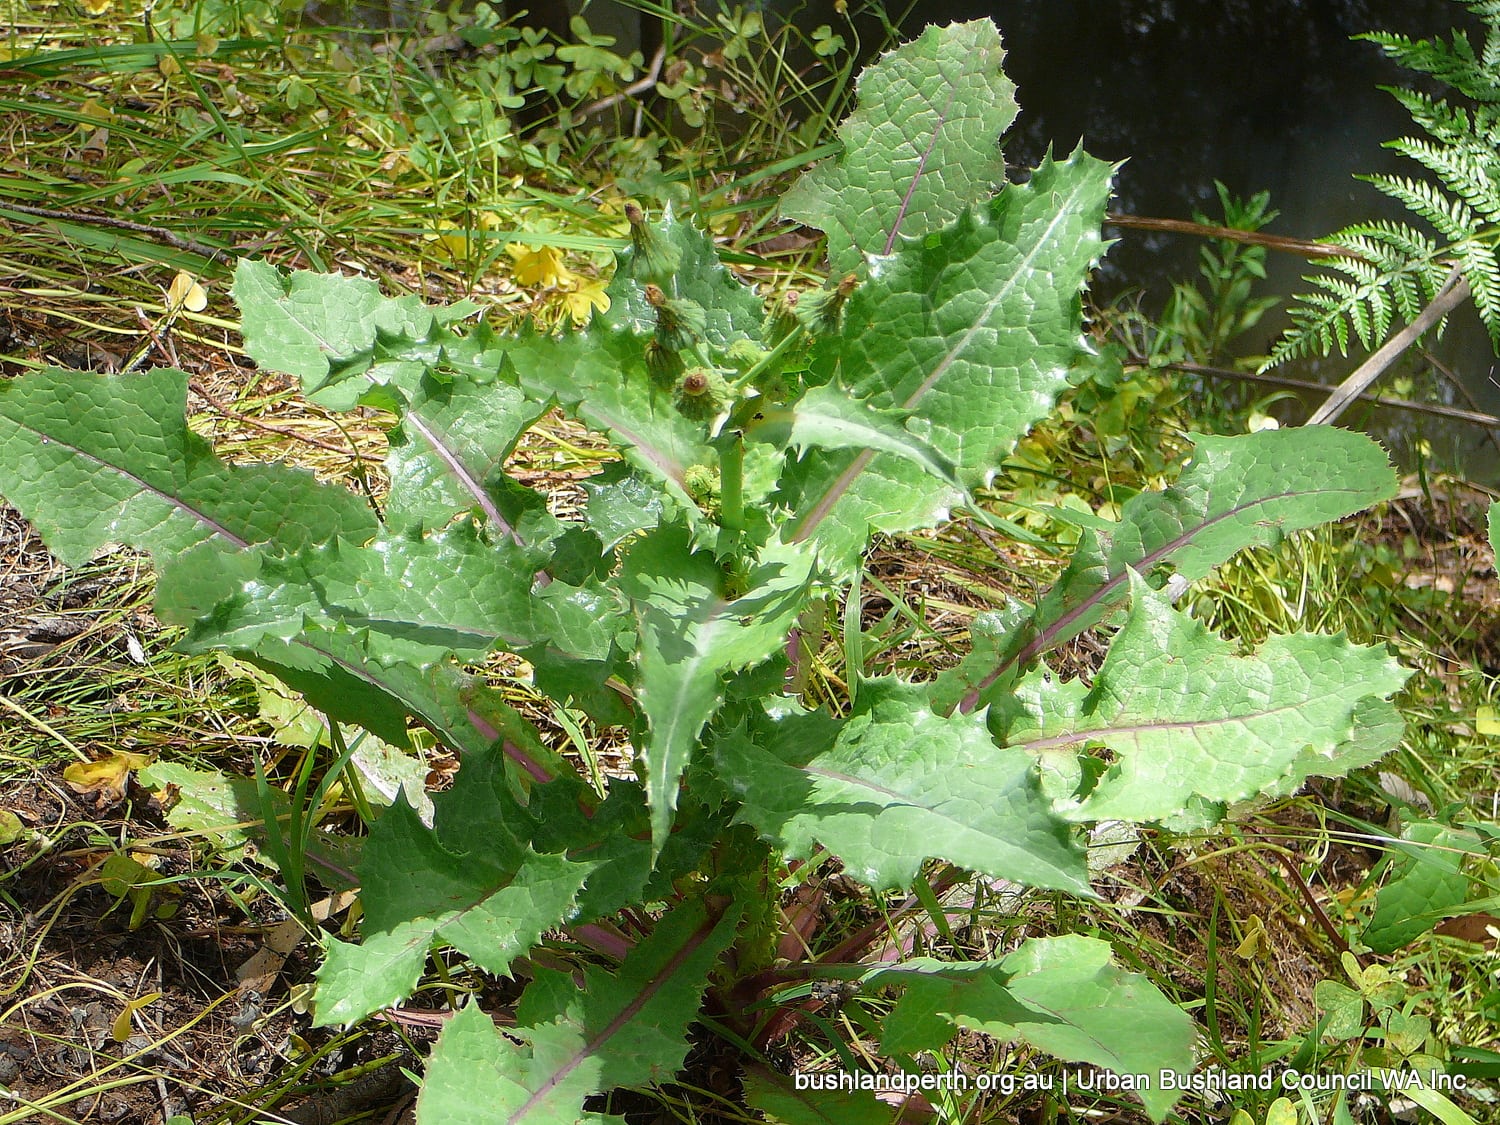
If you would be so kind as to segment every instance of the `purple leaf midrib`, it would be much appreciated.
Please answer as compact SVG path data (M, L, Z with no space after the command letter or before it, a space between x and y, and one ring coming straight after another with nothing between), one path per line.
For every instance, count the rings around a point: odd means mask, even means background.
M903 196L884 246L883 254L889 255L894 247L919 181L924 173L926 165L936 145L939 136L947 120L957 93L957 81L950 80L948 97L938 116L927 145L920 155L917 167Z
M1000 663L966 693L958 709L961 714L969 713L978 705L980 694L1012 668L1023 665L1049 649L1069 626L1109 597L1126 581L1128 569L1150 570L1172 553L1191 543L1193 539L1223 520L1260 506L1299 496L1356 493L1354 488L1338 489L1315 489L1287 491L1259 498L1252 502L1235 506L1216 516L1194 525L1191 529L1143 556L1106 580L1093 592L1041 630L1027 643Z
M519 535L504 517L484 486L456 452L448 446L441 435L415 412L408 412L401 421L418 432L480 507L487 519L501 534L509 537L515 545L523 547L524 543Z
M1243 724L1266 717L1299 710L1306 704L1305 699L1289 704L1257 710L1249 714L1235 714L1214 718L1186 720L1168 720L1134 723L1122 726L1104 726L1022 741L1008 742L1006 747L1021 749L1031 752L1054 749L1085 741L1096 741L1108 744L1112 736L1134 736L1159 732L1195 730L1232 724Z
M627 448L637 450L661 475L681 488L685 488L685 469L680 463L647 441L635 430L625 424L623 420L585 401L580 404L579 415L584 418L586 412L593 415L608 432L621 438Z
M686 961L716 930L720 919L710 917L675 951L662 968L593 1038L589 1040L564 1064L555 1070L507 1120L511 1123L521 1122L576 1069L587 1059L596 1054L605 1043L616 1035L652 999L660 992Z

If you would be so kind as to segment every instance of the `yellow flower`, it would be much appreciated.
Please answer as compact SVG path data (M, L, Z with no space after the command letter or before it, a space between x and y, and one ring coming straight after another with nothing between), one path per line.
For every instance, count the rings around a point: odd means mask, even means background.
M579 281L576 287L564 293L562 299L566 311L575 324L582 326L588 323L595 308L600 312L608 311L610 301L606 292L607 284L602 279Z
M533 249L520 244L507 244L507 251L515 261L513 276L518 284L531 287L561 287L570 283L574 276L564 263L560 251L550 245Z
M428 239L435 239L447 254L456 261L463 261L469 257L471 248L468 234L464 228L450 220L441 219L436 222L436 233L427 235Z

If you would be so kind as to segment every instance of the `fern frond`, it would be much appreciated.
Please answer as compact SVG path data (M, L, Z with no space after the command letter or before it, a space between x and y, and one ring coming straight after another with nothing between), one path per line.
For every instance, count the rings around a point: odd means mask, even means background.
M1266 368L1315 351L1345 353L1352 336L1368 349L1386 337L1396 317L1412 324L1436 300L1456 265L1467 284L1476 308L1500 352L1500 73L1500 0L1471 0L1466 7L1484 21L1485 36L1478 54L1467 34L1456 30L1449 39L1416 39L1379 31L1362 36L1404 67L1434 77L1478 104L1468 109L1418 91L1388 88L1424 136L1405 136L1386 145L1417 163L1439 182L1386 174L1359 176L1436 231L1436 238L1403 222L1379 221L1354 225L1327 238L1356 257L1327 260L1324 273L1304 278L1314 290L1297 296L1289 315L1292 325L1273 349Z
M1463 201L1452 199L1431 183L1404 177L1380 174L1356 177L1371 184L1384 194L1401 202L1407 209L1428 222L1442 235L1451 242L1461 241L1476 227L1474 212Z
M1402 138L1385 146L1417 162L1437 176L1444 185L1476 211L1492 221L1500 214L1500 185L1494 176L1500 172L1500 165L1494 154L1475 147L1437 144L1412 138Z
M1393 310L1385 275L1364 263L1349 263L1354 266L1367 266L1362 275L1349 268L1343 271L1355 275L1348 280L1326 274L1306 276L1304 280L1322 290L1295 295L1297 305L1291 311L1292 328L1275 347L1266 366L1271 366L1312 352L1314 342L1324 355L1336 345L1341 355L1347 355L1352 333L1366 349L1388 331Z
M1414 276L1410 273L1394 274L1388 283L1394 305L1402 320L1408 323L1414 321L1430 298L1426 296L1420 283L1421 275Z
M1417 259L1434 259L1440 254L1437 243L1422 232L1405 224L1389 220L1376 220L1371 222L1350 226L1333 236L1335 244L1343 246L1385 269L1392 270Z
M1463 107L1455 107L1446 102L1419 91L1398 87L1380 87L1405 108L1414 123L1436 140L1440 141L1459 142L1472 135L1473 130L1469 113Z
M1500 106L1484 105L1475 109L1472 122L1473 137L1468 139L1485 149L1493 150L1500 146Z
M1459 260L1460 267L1472 293L1475 305L1494 343L1500 347L1500 262L1496 261L1495 246L1475 241L1465 245Z
M1481 62L1488 73L1495 74L1500 66L1500 3L1495 3L1488 0L1468 4L1469 10L1485 21L1487 29L1485 41L1481 56Z
M1449 43L1439 39L1413 40L1406 36L1383 32L1373 32L1356 38L1376 43L1386 55L1405 68L1432 76L1448 86L1480 102L1500 102L1500 86L1493 71L1487 69L1482 58L1477 57L1466 33L1455 30ZM1488 35L1484 55L1490 55ZM1493 26L1488 29L1493 36L1495 30Z
M1440 290L1449 268L1442 259L1445 249L1425 234L1405 224L1383 221L1346 228L1329 239L1360 257L1329 259L1326 272L1303 278L1317 290L1297 295L1289 314L1293 325L1272 350L1267 367L1317 351L1327 355L1335 347L1345 356L1352 337L1367 349L1375 346L1388 334L1396 317L1410 323Z

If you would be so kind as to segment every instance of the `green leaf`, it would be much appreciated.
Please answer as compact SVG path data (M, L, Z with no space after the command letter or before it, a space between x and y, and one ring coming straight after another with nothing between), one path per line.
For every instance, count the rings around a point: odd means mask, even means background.
M1327 756L1353 737L1364 699L1389 696L1409 675L1380 649L1350 644L1343 636L1296 635L1271 637L1253 656L1237 656L1232 646L1153 591L1132 571L1130 577L1132 608L1091 688L1059 683L1043 668L1020 683L1013 701L991 711L1008 744L1042 757L1045 771L1056 770L1064 788L1078 785L1076 753L1093 742L1112 750L1116 758L1089 792L1077 795L1068 814L1078 819L1157 820L1177 814L1192 797L1227 802L1251 797L1296 766L1306 747Z
M1086 529L1066 570L1029 615L1006 623L999 636L984 623L977 630L989 636L938 689L934 702L942 711L962 702L965 710L1000 698L1035 658L1100 622L1126 600L1130 569L1145 575L1169 566L1183 579L1196 582L1245 547L1274 545L1291 532L1345 517L1395 495L1398 481L1381 446L1363 434L1321 426L1226 437L1195 435L1196 450L1177 481L1163 491L1138 493L1123 505L1118 523L1105 529Z
M1425 1087L1413 1085L1402 1089L1402 1094L1430 1113L1443 1125L1479 1125L1475 1119L1442 1093Z
M371 654L369 634L340 628L325 630L311 625L290 642L271 637L261 638L253 650L237 652L238 658L270 673L305 699L310 707L338 721L356 724L393 746L408 746L407 716L416 716L431 727L452 749L483 748L456 724L450 724L437 706L439 670L424 672L404 663L383 664Z
M442 528L456 515L477 508L493 536L515 538L515 533L501 511L497 497L504 464L521 436L543 413L516 388L500 383L481 385L460 374L442 380L426 377L403 409L399 425L390 432L386 465L390 489L385 511L386 525L396 530Z
M443 939L491 973L504 976L514 958L527 952L547 930L568 917L594 865L557 854L537 854L528 843L537 827L512 794L502 755L468 756L451 791L434 796L434 828L428 829L404 800L398 800L373 826L360 867L364 915L362 944L354 946L328 938L325 961L318 971L317 1023L322 1026L353 1021L409 995L416 984L432 942Z
M0 847L6 847L25 837L27 831L18 816L8 809L0 808Z
M1310 777L1342 777L1377 762L1397 747L1405 733L1405 721L1397 707L1388 700L1368 696L1356 708L1352 716L1353 734L1327 753L1305 748L1288 772L1261 792L1268 797L1288 796L1296 792Z
M406 802L424 822L431 820L432 806L426 788L430 765L421 754L403 750L372 735L362 735L356 740L351 740L350 764L358 773L361 784L372 805L381 808L391 806L398 794L404 795Z
M266 834L263 819L266 809L253 779L231 775L219 770L198 770L176 763L159 761L138 772L137 779L145 787L171 792L175 799L165 815L173 828L211 838L227 854L234 855L252 843L264 844ZM355 886L349 865L357 855L362 842L316 830L306 843L308 865L324 883L341 888ZM284 792L270 788L271 813L284 823L291 813L290 801Z
M566 972L539 969L517 1009L518 1027L507 1031L523 1045L508 1042L477 1007L464 1008L446 1027L430 1057L417 1109L418 1125L571 1125L624 1121L581 1112L587 1096L620 1086L666 1081L681 1067L687 1051L686 1032L715 959L733 938L739 911L733 908L719 919L709 918L701 900L679 903L658 921L650 936L632 949L615 975L596 968L585 971L581 989Z
M879 890L910 886L923 862L933 856L999 878L1090 895L1083 852L1040 788L1033 759L1023 751L996 748L981 716L941 718L925 707L924 688L888 679L862 683L855 713L841 727L815 716L793 715L719 739L713 748L721 777L744 803L736 819L750 824L794 858L808 858L821 843L843 860L847 873Z
M330 745L329 728L323 717L301 697L272 674L248 663L236 661L220 653L219 665L232 675L254 683L257 706L257 717L261 723L271 728L273 742L280 746L307 748Z
M515 1125L528 1121L543 1125L625 1125L624 1117L582 1112L581 1103L596 1084L596 1067L574 1067L560 1076L547 1054L516 1047L476 1003L468 1005L448 1020L428 1060L417 1108L418 1125ZM539 1028L543 1053L560 1040L561 1051L569 1053L568 1063L586 1054L583 1045L566 1038L566 1028Z
M554 336L530 333L516 340L507 352L525 391L540 401L554 400L589 426L611 438L630 463L667 487L681 504L692 504L683 488L687 470L694 465L715 465L716 456L708 443L705 423L687 418L676 407L669 389L655 387L643 357L645 338L609 325L604 317L596 316L586 331Z
M190 651L216 647L254 649L265 637L291 640L311 624L328 631L341 627L366 633L371 654L377 659L421 666L452 655L475 660L498 646L517 653L536 646L551 646L578 657L602 659L609 654L621 621L622 605L601 587L576 588L558 581L533 591L539 557L508 542L487 544L469 523L424 537L384 533L364 548L337 540L288 555L257 558L200 550L174 567L172 589L163 593L163 618L193 622L184 644Z
M646 282L660 286L669 298L691 301L705 311L704 339L710 346L726 350L740 338L759 339L763 314L761 299L723 266L710 236L669 208L659 223L647 223L638 229L632 248L622 253L610 288L611 308L601 319L610 324L628 328L640 335L652 333L656 324L656 312L645 300L643 289Z
M392 483L391 510L397 527L419 519L426 527L440 524L457 512L475 506L503 533L489 496L503 461L517 438L540 414L546 405L526 403L516 388L496 381L504 362L504 339L482 320L462 332L457 324L480 308L467 300L444 307L428 307L413 295L387 299L369 279L295 271L288 276L263 262L243 261L237 270L233 293L240 304L247 352L264 368L296 374L310 400L339 411L363 404L399 412L403 421L393 432L388 466Z
M177 829L209 836L226 852L238 852L254 837L247 823L257 821L262 817L254 779L232 777L217 770L197 770L178 763L158 761L138 772L137 781L145 788L159 790L175 787L176 799L167 810L168 823ZM275 796L285 796L274 790Z
M763 1066L746 1067L743 1084L747 1104L781 1125L879 1125L892 1119L892 1108L881 1103L870 1091L802 1090L787 1076Z
M651 809L653 848L660 849L670 829L680 776L697 744L699 734L722 702L721 676L760 663L784 644L788 630L805 604L814 575L812 552L799 548L773 547L743 581L750 592L734 600L724 594L725 575L711 553L692 550L689 531L680 525L669 525L635 542L626 558L620 584L638 618L639 705L650 726L643 752L648 800Z
M998 30L988 19L928 29L916 40L889 53L861 73L856 86L857 109L838 129L844 152L812 168L782 197L781 214L826 232L832 272L864 271L864 254L891 254L901 236L918 238L951 223L966 206L986 200L1006 177L998 139L1016 117L1015 88L1000 69L1004 54Z
M353 407L367 390L366 376L377 360L377 345L383 340L423 341L431 335L439 318L414 295L386 298L375 282L365 278L297 271L287 275L268 263L246 259L238 265L231 292L241 311L241 325L247 351L261 367L296 375L309 399L333 409L345 410ZM419 379L426 364L413 361L402 374L411 379ZM470 311L472 305L445 313L445 319Z
M1460 832L1434 822L1415 822L1406 828L1399 843L1392 840L1394 854L1387 867L1385 880L1377 894L1375 910L1361 936L1375 953L1385 955L1396 952L1450 916L1460 913L1469 896L1470 879L1463 871L1464 860L1470 852L1481 851L1473 833Z
M649 818L641 786L619 779L611 779L606 799L600 804L576 782L540 786L532 792L527 808L537 823L531 846L539 851L566 852L574 861L590 863L592 869L578 901L573 923L580 924L606 917L629 905L643 901L648 877L685 874L700 863L701 855L689 854L684 865L674 867L674 847L684 834L674 834L653 868L649 834ZM682 852L693 853L691 843Z
M810 448L830 450L875 450L906 459L960 494L964 489L952 464L932 447L905 427L906 415L892 410L878 410L851 396L846 389L833 383L812 388L793 404L786 406L768 406L756 411L755 420L745 431L745 439L803 452Z
M968 964L950 964L922 958L870 972L862 980L866 987L905 983L905 993L887 1018L882 1043L887 1051L906 1053L943 1048L960 1027L1007 1041L1023 1041L1061 1059L1097 1065L1120 1075L1145 1078L1144 1088L1135 1089L1154 1121L1163 1120L1181 1091L1161 1088L1157 1075L1163 1069L1186 1075L1192 1071L1195 1030L1191 1019L1142 975L1123 971L1114 964L1109 943L1079 935L1029 939L1003 960Z
M605 549L611 549L636 532L652 528L663 522L666 500L661 490L648 478L622 462L613 462L596 475L580 483L587 497L584 507L584 517L588 527L598 535Z
M206 441L189 431L184 420L188 376L174 369L156 369L120 376L101 376L49 368L0 382L0 493L32 522L53 552L69 565L81 565L106 543L120 543L150 552L159 563L210 539L232 547L271 542L290 550L337 535L360 541L374 533L375 519L367 504L346 489L317 482L310 472L267 465L229 466L216 459Z
M1318 1008L1325 1013L1326 1020L1321 1029L1322 1036L1338 1041L1344 1041L1362 1036L1365 1030L1365 1001L1359 992L1338 981L1332 980L1321 980L1314 987L1314 1000Z
M1101 250L1100 227L1112 169L1080 152L1060 163L1047 159L1026 185L1010 185L988 206L963 213L953 224L919 242L903 242L889 261L849 299L840 336L819 341L814 358L826 382L836 380L874 411L896 411L906 418L905 427L956 468L959 479L968 486L987 482L1018 438L1051 409L1080 345L1080 291ZM788 469L775 502L792 513L781 534L788 542L815 541L829 564L847 570L856 562L871 529L894 533L935 524L963 494L906 459L868 449L810 453Z

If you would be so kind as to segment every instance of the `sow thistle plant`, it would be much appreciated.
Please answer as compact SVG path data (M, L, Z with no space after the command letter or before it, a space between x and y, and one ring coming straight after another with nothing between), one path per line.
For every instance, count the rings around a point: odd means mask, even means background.
M862 963L852 946L820 960L788 957L775 888L791 866L837 861L876 894L952 886L960 875L1091 897L1087 847L1093 823L1212 824L1235 802L1368 765L1395 745L1402 727L1389 698L1407 675L1384 652L1334 636L1289 634L1246 654L1173 606L1162 586L1202 578L1236 552L1353 513L1395 494L1386 454L1366 436L1330 428L1200 438L1173 486L1125 502L1116 521L1087 520L1076 554L1042 598L978 617L965 658L931 683L851 668L838 712L798 696L829 602L859 586L870 536L931 528L966 507L1016 441L1054 405L1084 344L1080 296L1098 259L1112 167L1078 150L1007 184L998 139L1017 113L996 28L982 21L928 31L864 73L839 155L811 169L784 198L782 213L826 232L832 279L825 292L771 309L721 266L711 240L682 215L630 212L634 245L620 256L605 310L582 332L496 331L473 303L434 308L356 278L293 273L245 260L233 283L248 352L262 367L295 375L311 402L338 411L373 405L394 412L382 511L349 489L280 466L223 464L184 424L186 375L170 368L112 377L49 368L0 387L0 488L65 560L80 564L111 541L150 551L159 572L158 615L182 627L187 650L222 649L278 678L330 718L408 748L418 727L463 759L452 789L435 795L430 825L401 797L372 824L359 860L360 941L324 935L314 1011L318 1025L350 1024L412 996L434 947L450 947L483 973L515 978L519 999L503 1021L474 1000L454 1011L426 1062L420 1122L605 1122L594 1095L671 1079L700 1017L731 1041L765 1045L816 985L889 1003L878 1041L894 1073L920 1074L917 1056L948 1051L962 1029L1118 1073L1159 1121L1181 1093L1156 1075L1194 1067L1194 1024L1144 977L1118 967L1108 942L1074 933L1029 938L993 960ZM536 691L629 737L637 777L591 784L472 668L500 649L525 658ZM614 443L621 457L588 480L580 518L561 519L505 469L520 437L557 406ZM873 1093L816 1094L761 1066L744 1076L747 1103L785 1122L890 1119ZM1084 629L1111 627L1108 655L1090 682L1060 677L1044 658Z

